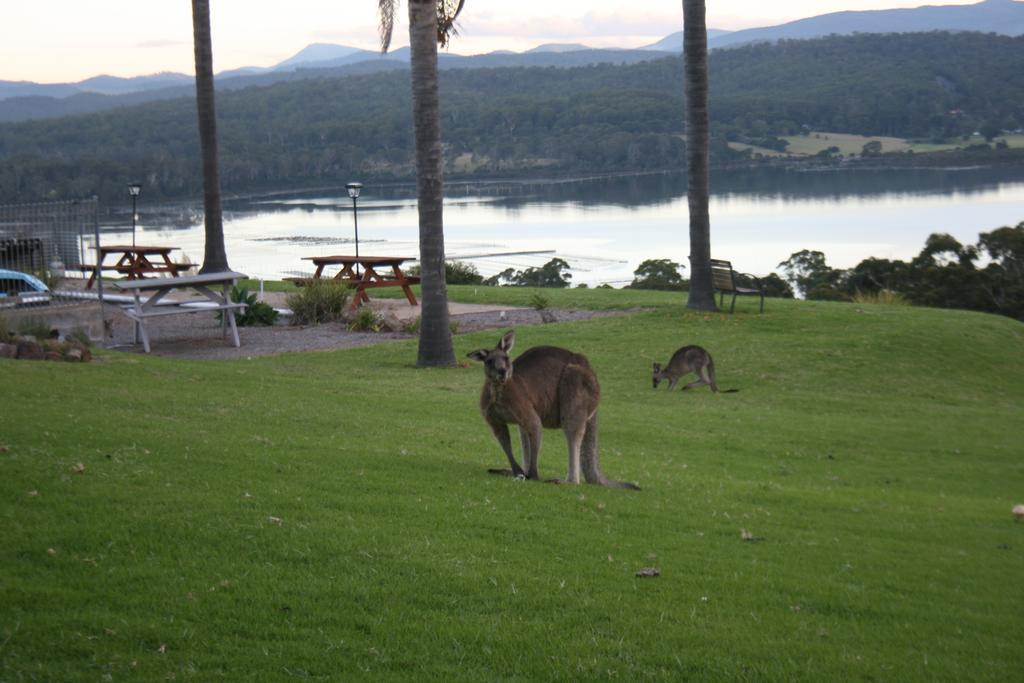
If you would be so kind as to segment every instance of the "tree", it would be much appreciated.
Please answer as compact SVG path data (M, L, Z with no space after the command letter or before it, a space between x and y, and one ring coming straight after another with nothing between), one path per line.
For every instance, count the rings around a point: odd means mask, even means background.
M837 283L843 272L835 270L828 266L823 252L804 249L791 255L787 260L778 264L778 268L783 269L789 282L793 283L800 294L806 298L834 298L827 291Z
M443 153L441 141L437 47L446 45L454 31L454 22L462 8L464 0L408 0L411 69L419 225L421 277L421 322L417 366L456 366L449 322L445 266L443 223ZM379 0L382 50L389 48L397 0Z
M872 140L862 145L862 156L879 156L882 152L882 142L877 140Z
M634 279L629 286L630 288L645 289L682 291L686 284L679 271L683 266L668 259L650 259L642 262L634 272Z
M519 271L509 268L485 280L483 284L494 286L500 286L504 284L515 286L543 287L564 288L569 286L572 277L569 264L561 258L554 258L540 267L532 267Z
M708 311L717 311L714 294L710 261L709 174L709 131L706 9L704 0L683 0L686 115L686 128L691 281L687 308Z
M990 122L986 122L979 127L979 133L984 137L987 142L992 142L994 138L1002 133L1002 127L996 123Z
M539 268L531 267L517 274L514 283L519 286L544 287L564 288L569 286L572 275L568 272L571 268L567 262L559 258L553 258Z
M1013 227L1002 227L988 233L981 233L978 246L989 254L991 262L984 270L987 279L986 290L996 309L1001 313L1020 319L1024 319L1024 221Z
M787 298L791 299L795 297L790 285L777 274L773 272L765 276L760 278L761 284L764 288L766 296L770 297Z
M210 28L209 0L192 0L194 42L196 98L202 162L205 236L204 261L199 273L229 271L224 241L221 203L212 57L212 44Z

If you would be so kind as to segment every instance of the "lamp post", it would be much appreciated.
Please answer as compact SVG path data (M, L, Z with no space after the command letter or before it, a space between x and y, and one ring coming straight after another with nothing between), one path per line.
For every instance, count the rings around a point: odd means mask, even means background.
M348 182L346 186L348 193L353 203L353 213L355 241L355 254L357 260L359 256L358 237L357 201L363 185L359 182ZM356 275L359 276L359 265L357 261L356 266Z
M136 219L136 203L142 187L140 183L130 183L128 186L128 190L132 200L132 246L135 247Z

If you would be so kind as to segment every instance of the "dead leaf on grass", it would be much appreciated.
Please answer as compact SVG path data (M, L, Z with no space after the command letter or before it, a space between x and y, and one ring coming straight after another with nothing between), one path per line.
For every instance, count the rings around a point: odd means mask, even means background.
M755 536L751 533L745 529L741 529L741 540L749 542L757 542L765 540L763 536Z
M279 525L279 526L283 524L283 520L281 518L274 516L268 516L268 521L272 524Z
M86 468L83 463L78 463L71 468L71 472L78 474L83 474Z
M653 567L645 567L638 570L635 574L635 576L640 577L656 577L660 576L660 569Z
M27 493L28 496L33 497L38 496L39 492L36 490L32 490Z

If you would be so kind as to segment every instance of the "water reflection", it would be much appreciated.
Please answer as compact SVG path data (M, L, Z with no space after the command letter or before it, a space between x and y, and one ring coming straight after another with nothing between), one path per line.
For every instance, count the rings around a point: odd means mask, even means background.
M908 259L919 251L930 232L948 232L964 242L976 242L978 233L1024 220L1024 169L949 169L797 171L789 168L715 172L711 206L713 255L735 261L744 271L766 273L794 252L805 248L823 250L832 266L849 267L869 256ZM446 184L445 234L448 255L467 258L486 276L507 268L539 266L554 254L571 262L575 282L624 284L641 260L666 257L685 265L688 253L688 223L684 176L666 173L579 179ZM225 238L231 266L250 274L273 279L306 271L310 255L351 251L352 207L344 188L224 201ZM366 185L359 204L360 242L381 255L415 256L418 252L417 216L414 185ZM203 252L202 205L171 205L141 208L140 240L181 247L192 260L200 260ZM111 222L105 230L120 234L131 225Z

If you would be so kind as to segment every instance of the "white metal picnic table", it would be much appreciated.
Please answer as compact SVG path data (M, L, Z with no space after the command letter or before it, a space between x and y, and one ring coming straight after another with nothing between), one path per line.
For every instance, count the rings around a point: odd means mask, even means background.
M192 276L114 281L114 286L133 295L133 304L123 307L125 314L135 321L136 344L141 336L145 353L150 353L150 341L145 326L146 319L154 316L219 310L222 314L222 325L225 337L228 325L231 329L235 348L240 344L235 318L235 311L246 307L245 303L233 303L230 297L230 289L238 280L247 278L245 274L232 271L226 271ZM175 289L190 289L202 295L205 301L165 301L164 297ZM143 299L142 292L152 292L147 298ZM220 292L213 289L219 286Z

